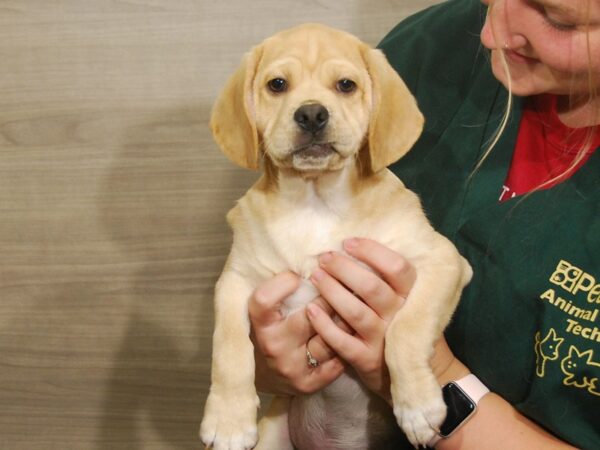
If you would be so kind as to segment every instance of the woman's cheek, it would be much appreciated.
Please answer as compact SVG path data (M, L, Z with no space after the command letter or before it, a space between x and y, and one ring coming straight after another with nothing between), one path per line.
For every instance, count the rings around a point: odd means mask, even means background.
M536 42L531 43L536 50L540 61L554 71L560 72L571 73L576 75L581 73L588 72L590 63L597 66L596 61L590 61L590 56L595 54L587 51L588 46L586 37L581 33L576 36L569 36L568 34L563 36L546 36L546 39L540 39ZM598 51L598 47L590 47L590 51L594 49Z

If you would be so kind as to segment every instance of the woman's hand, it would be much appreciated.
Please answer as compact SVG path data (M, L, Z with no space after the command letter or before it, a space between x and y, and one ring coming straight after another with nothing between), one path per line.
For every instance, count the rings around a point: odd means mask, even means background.
M344 243L345 250L353 259L339 253L330 253L320 256L320 268L312 275L312 281L323 297L315 299L307 308L283 317L280 311L283 301L299 287L299 277L291 272L281 273L258 287L248 305L255 345L256 381L258 389L264 392L293 395L316 392L334 381L344 370L343 360L352 366L367 387L390 402L389 376L384 359L385 332L391 320L403 304L417 276L414 268L400 255L375 241L364 239L352 239ZM431 363L438 380L444 380L456 371L458 363L443 338L439 341ZM308 367L306 353L307 342L314 358L320 363L316 368Z
M335 357L333 352L315 332L303 308L285 317L279 312L283 301L297 289L299 284L299 277L290 272L284 272L264 283L256 290L249 303L249 314L252 326L253 340L255 344L256 376L257 387L260 391L278 394L296 395L300 393L311 393L320 390L336 379L345 369L339 358ZM307 363L306 348L308 342L311 354L320 362L317 368L311 368ZM331 308L321 299L317 298L313 301L324 315L331 313Z
M350 332L336 325L329 312L317 304L312 304L307 307L308 316L316 332L331 349L353 367L364 384L370 389L390 402L389 376L384 359L384 343L386 330L397 311L401 308L416 278L415 269L401 255L374 241L367 239L350 239L344 242L344 249L353 259L340 253L332 252L321 255L319 261L320 267L312 275L311 280L326 301L354 332ZM366 264L368 268L356 261Z

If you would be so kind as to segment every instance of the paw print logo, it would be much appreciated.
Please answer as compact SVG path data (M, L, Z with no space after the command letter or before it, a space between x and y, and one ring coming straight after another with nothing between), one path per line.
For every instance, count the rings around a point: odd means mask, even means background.
M572 265L568 261L561 260L558 264L554 272L550 278L550 282L563 288L568 292L572 292L578 280L582 276L583 271L577 267Z

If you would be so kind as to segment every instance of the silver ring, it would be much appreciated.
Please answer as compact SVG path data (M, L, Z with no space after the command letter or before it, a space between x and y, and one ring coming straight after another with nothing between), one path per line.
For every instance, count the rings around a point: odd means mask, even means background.
M306 343L306 351L307 365L311 368L316 368L320 365L317 359L313 357L313 356L309 349L308 344L310 342L310 338Z

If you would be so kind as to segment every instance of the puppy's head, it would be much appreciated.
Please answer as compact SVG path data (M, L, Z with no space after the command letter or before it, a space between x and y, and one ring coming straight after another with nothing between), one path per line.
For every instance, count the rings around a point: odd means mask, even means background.
M400 78L379 50L372 49L348 33L315 24L306 24L281 32L266 40L247 54L215 103L211 120L211 125L216 141L227 156L242 167L258 169L260 158L265 157L276 167L304 173L338 170L360 158L364 170L368 173L376 172L403 156L418 138L422 129L423 119L414 99Z

